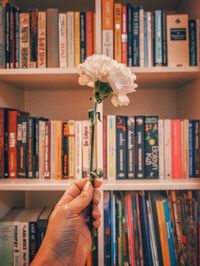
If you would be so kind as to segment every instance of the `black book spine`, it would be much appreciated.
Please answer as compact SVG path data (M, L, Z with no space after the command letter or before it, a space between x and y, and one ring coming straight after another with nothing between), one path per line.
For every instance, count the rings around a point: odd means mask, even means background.
M46 230L47 230L48 220L38 220L37 224L38 230L38 236L37 251L41 245L43 240L45 236Z
M39 118L36 118L35 121L35 177L38 178L39 178Z
M167 42L166 27L166 11L163 10L162 13L162 64L163 66L167 66Z
M63 178L67 178L69 175L69 169L68 160L69 156L68 145L69 127L67 123L63 123L63 127L62 140L62 172Z
M194 123L194 147L195 149L194 154L195 152L194 157L195 161L194 164L195 168L194 166L194 176L196 177L200 177L200 147L199 143L200 141L199 137L200 135L200 131L199 133L200 125L199 127L200 122L199 120L195 120Z
M159 156L158 137L158 117L156 116L146 116L145 119L145 178L151 179L152 178L159 178Z
M19 68L19 64L20 60L19 60L20 44L20 30L19 15L19 8L16 8L15 11L15 68Z
M83 63L85 61L86 57L86 16L85 12L81 12L80 15L80 48L81 52L80 50L81 63Z
M29 263L31 263L35 256L37 252L38 240L38 233L37 222L30 221L29 224Z
M127 157L127 134L127 117L123 116L117 116L116 119L116 179L126 179L127 173L126 175Z
M35 125L35 121L33 117L29 117L28 120L28 178L34 178L35 176L35 152L34 137Z
M37 39L38 31L38 10L36 9L32 9L34 10L30 10L30 67L32 68L36 68L37 66L37 43L38 37Z
M9 3L6 3L5 12L5 46L6 62L6 68L10 68L10 33L11 35L10 19L11 7Z
M128 58L128 66L131 67L132 67L133 64L132 63L132 35L133 34L132 31L132 6L133 5L129 4L127 6L127 30L128 46L128 54L127 52Z
M4 132L5 136L4 143L5 147L4 145L5 149L4 151L5 165L4 164L5 170L4 168L5 173L4 174L7 179L8 175L8 160L9 162L8 157L8 128L9 124L8 117L8 110L5 110L5 121L4 119L5 125Z
M135 66L140 66L139 49L139 13L140 7L133 7L132 10L132 43L132 65Z
M15 68L15 7L11 7L10 18L10 31L11 29L10 36L10 68Z
M128 117L127 120L127 175L128 179L134 179L135 177L135 121L134 117Z
M136 179L140 179L144 178L144 116L136 116L135 119L135 126L136 130L135 130L136 148Z
M196 20L189 20L189 43L190 59L190 66L197 66L197 29Z

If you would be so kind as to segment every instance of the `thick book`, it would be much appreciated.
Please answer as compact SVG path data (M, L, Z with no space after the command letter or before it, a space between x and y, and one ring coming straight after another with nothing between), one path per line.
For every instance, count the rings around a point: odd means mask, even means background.
M110 180L115 180L116 178L116 117L114 116L109 115L108 117L107 115L107 179Z
M58 9L54 9L52 8L46 10L47 22L47 67L59 67L59 22L58 24L59 18Z
M67 33L67 25L66 14L64 13L59 13L59 67L64 68L68 67L67 66Z
M86 57L86 14L85 12L81 12L80 15L80 60L82 64L85 61Z
M74 38L75 60L75 67L77 67L80 63L80 12L75 12L74 15Z
M113 50L113 24L114 4L113 0L103 0L102 3L102 53L112 58L113 58L114 51Z
M159 155L158 136L158 117L156 116L146 116L145 119L145 178L149 179L153 178L155 179L159 178Z
M82 152L82 121L75 121L75 178L77 179L81 179L82 177L82 157L85 155Z
M67 12L66 18L67 28L67 66L72 68L75 66L74 53L75 53L74 46L74 12ZM84 23L80 29L86 31L85 14L81 13L81 23L83 23L83 15L84 17ZM81 36L82 38L84 35L84 41L81 37L81 48L82 49L83 42L86 43L86 36L85 38L86 33L84 32L83 34L81 31ZM82 62L85 60L86 56L84 54L84 59ZM86 45L85 43L85 47L86 49ZM85 52L86 54L86 51Z
M110 193L109 191L105 191L104 196L104 253L105 251L104 258L104 265L111 265L111 204Z
M126 173L127 173L126 169L127 163L127 155L126 151L127 147L127 117L123 116L116 116L116 179L126 179L127 177Z
M135 134L136 152L136 179L140 179L144 178L145 171L144 166L145 166L144 161L144 156L145 148L144 150L145 137L144 133L145 133L145 124L144 116L136 116L135 119Z
M127 178L130 179L134 179L135 177L135 148L136 150L135 143L135 120L133 116L129 116L128 118L127 116Z
M127 7L128 6L124 5L122 7L122 15L121 32L122 32L121 39L122 53L122 57L121 59L123 64L127 65L127 58L128 60L127 55L128 57L127 52L128 52L127 49Z
M154 66L162 66L162 11L160 10L155 10L153 14L154 22L154 37L153 35L154 41Z
M20 68L29 68L30 66L30 14L28 13L20 13Z
M122 7L121 3L114 3L114 58L117 62L121 63L122 57L122 42L121 44L122 31L121 26L122 28Z
M38 44L37 51L37 60L38 60L37 64L38 68L46 68L47 60L47 49L46 51L47 44L46 27L46 12L40 11L38 13L38 32L37 37L38 35L37 46Z
M193 19L195 20L189 20L189 44L190 66L197 66L198 64L197 43L197 20Z
M94 54L94 24L95 26L94 21L94 17L93 12L89 11L87 11L86 14L86 57L88 57Z
M65 179L67 179L69 175L69 152L68 143L69 131L69 127L67 122L64 122L62 126L62 177Z
M37 66L37 62L38 60L37 55L38 55L37 50L38 46L37 44L38 38L37 33L38 35L38 10L36 9L32 9L29 11L30 15L30 68L36 68Z
M175 15L169 14L165 17L167 17L167 46L168 62L168 66L189 66L189 48L188 19L188 15L184 14L177 14Z

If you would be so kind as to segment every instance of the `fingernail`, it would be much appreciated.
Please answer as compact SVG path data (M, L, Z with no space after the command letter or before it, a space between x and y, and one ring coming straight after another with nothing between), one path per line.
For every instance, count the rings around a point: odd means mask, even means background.
M89 182L88 180L85 185L85 189L88 190L91 184L90 180Z

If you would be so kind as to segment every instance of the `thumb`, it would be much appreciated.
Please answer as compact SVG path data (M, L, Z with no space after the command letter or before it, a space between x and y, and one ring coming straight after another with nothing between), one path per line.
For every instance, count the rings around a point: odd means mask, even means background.
M92 199L93 195L93 187L90 181L87 181L83 188L83 189L80 194L69 203L69 206L72 212L75 213L80 213L88 206Z

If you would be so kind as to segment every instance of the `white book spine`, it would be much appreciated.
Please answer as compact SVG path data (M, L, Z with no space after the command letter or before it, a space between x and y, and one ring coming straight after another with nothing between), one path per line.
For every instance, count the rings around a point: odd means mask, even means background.
M56 130L55 121L51 121L51 146L50 144L51 148L51 161L50 166L51 178L54 179L55 179L56 175L56 168L55 164L56 160L56 149L55 151L56 143Z
M171 159L172 157L171 151L172 153L171 144L171 120L167 119L165 120L164 121L164 152L165 170L165 178L167 179L171 179L172 175L172 163Z
M107 119L107 176L108 180L115 180L116 178L116 117L114 116L108 116Z
M45 165L45 121L39 121L39 177L40 179L44 179Z
M185 119L184 121L183 119L183 125L181 129L182 130L181 134L182 138L182 143L183 165L183 175L185 178L189 178L189 121Z
M75 46L74 39L74 12L67 12L67 36L68 52L68 67L74 67L75 65L75 57L74 44Z
M21 13L20 16L20 68L29 68L30 66L30 17L29 13Z
M163 129L164 125L162 124L164 124L162 119L159 119L158 122L158 131L159 137L158 135L159 139L159 178L162 179L163 179L165 174L163 173L165 172L164 169L164 127Z
M21 247L21 258L20 256L21 265L25 266L29 266L29 223L27 222L21 222L20 227Z
M75 124L75 178L77 179L81 179L82 177L82 122L80 121L76 121Z
M82 140L82 144L83 162L82 160L83 168L83 177L84 177L88 176L90 168L90 162L91 144L91 125L90 121L85 121L87 120L83 121L82 122L82 136L83 136Z
M153 63L153 54L152 39L153 41L152 34L152 14L151 12L147 12L147 27L148 37L147 41L148 53L148 67L152 67Z
M140 67L144 67L144 10L142 7L139 11L139 49L140 63Z
M66 19L66 14L62 13L60 13L59 16L59 66L62 68L66 68L67 66L67 36Z
M13 221L13 266L19 266L21 265L20 260L20 223L17 221Z
M114 46L113 39L113 30L103 30L102 35L103 49L102 47L103 54L108 56L109 57L113 58L113 44Z
M46 12L38 12L38 68L46 68Z
M49 140L50 136L50 130L49 123L47 120L45 123L45 159L44 157L45 164L44 177L46 178L50 178L49 160L50 146L49 148L50 144Z

